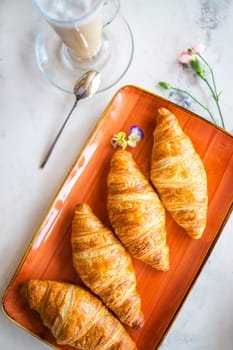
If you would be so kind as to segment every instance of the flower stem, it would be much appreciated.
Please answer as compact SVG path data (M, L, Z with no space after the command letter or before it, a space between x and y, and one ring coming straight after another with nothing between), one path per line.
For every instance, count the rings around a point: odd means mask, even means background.
M195 51L194 50L195 55L197 55L204 63L208 68L210 73L213 85L213 89L212 87L206 78L200 75L199 75L202 80L206 83L210 90L213 98L214 98L219 114L221 121L222 126L225 130L225 126L221 109L219 103L219 95L217 91L216 84L212 67L209 64L205 59L199 52Z
M214 99L216 103L217 108L220 116L222 126L225 130L225 126L222 114L220 107L219 102L218 94L215 94L215 92L209 82L205 77L200 76L201 79L206 83L209 88Z
M214 123L217 124L215 119L208 107L204 105L191 94L187 91L182 89L171 86L170 89L175 91L180 92L187 95L194 101L204 109L209 115Z
M211 75L212 80L214 89L216 95L218 96L218 93L217 92L215 80L213 70L212 68L202 55L198 52L195 51L195 53L204 63L208 68Z

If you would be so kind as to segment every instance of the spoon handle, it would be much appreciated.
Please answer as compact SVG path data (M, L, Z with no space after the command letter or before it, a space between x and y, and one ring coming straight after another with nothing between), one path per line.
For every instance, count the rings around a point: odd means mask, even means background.
M40 168L44 168L44 167L46 164L60 136L68 121L72 113L76 107L79 100L76 96L76 99L73 106L70 111L61 127L53 142L50 147L45 157L40 166Z

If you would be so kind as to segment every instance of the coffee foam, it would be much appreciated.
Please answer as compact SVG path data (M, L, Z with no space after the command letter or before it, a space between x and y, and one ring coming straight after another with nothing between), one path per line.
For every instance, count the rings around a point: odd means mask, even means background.
M88 17L88 20L84 17L94 9L94 13L90 17L94 16L96 11L99 7L98 5L102 4L102 0L37 0L36 3L40 10L47 19L48 21L53 22L67 22L63 24L65 25L69 21L82 22L82 24L92 19Z

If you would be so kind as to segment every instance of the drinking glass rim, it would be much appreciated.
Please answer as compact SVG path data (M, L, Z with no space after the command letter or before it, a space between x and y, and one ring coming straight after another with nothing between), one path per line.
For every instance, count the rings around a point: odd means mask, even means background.
M88 11L83 15L79 16L81 17L76 17L72 19L57 19L47 15L38 2L40 2L37 0L33 0L33 1L35 5L46 20L51 23L60 25L64 26L68 26L83 22L87 18L91 15L95 13L97 11L101 4L102 2L104 5L105 1L103 0L96 0L95 3L94 7L89 11Z

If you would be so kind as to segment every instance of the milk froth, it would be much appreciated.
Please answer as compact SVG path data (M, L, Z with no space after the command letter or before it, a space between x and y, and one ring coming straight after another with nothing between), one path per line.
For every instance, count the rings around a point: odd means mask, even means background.
M73 56L75 56L79 59L84 60L89 59L94 56L99 52L101 46L102 36L103 5L104 1L98 0L41 0L36 3L47 20L62 40L72 51Z

